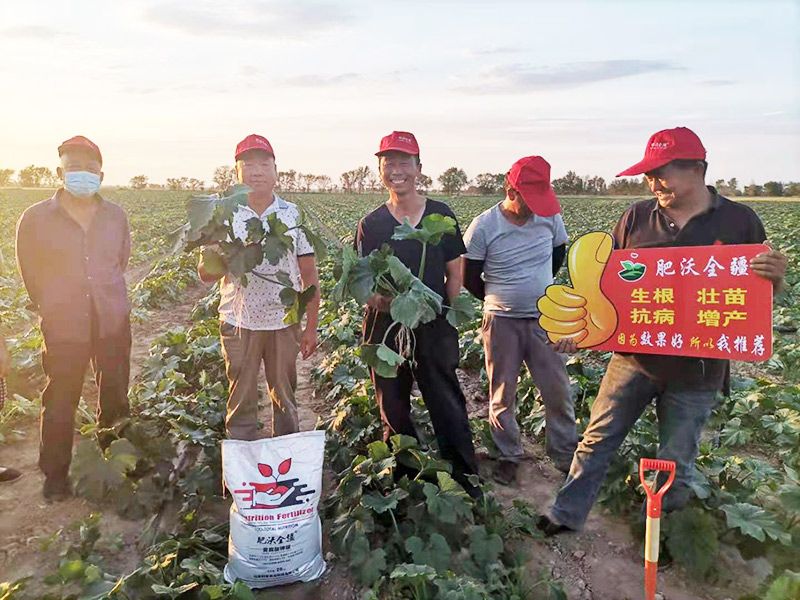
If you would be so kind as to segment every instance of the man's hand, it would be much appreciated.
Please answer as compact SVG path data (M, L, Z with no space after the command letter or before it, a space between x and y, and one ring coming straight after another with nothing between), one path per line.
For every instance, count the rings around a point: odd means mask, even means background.
M375 293L367 301L367 306L379 312L388 313L390 309L392 298L390 297Z
M553 348L557 353L574 354L578 351L578 346L574 338L562 337L553 344Z
M317 328L306 327L301 336L300 345L301 358L306 359L314 353L318 344Z
M568 261L569 274L573 287L562 285L552 285L547 288L545 296L539 298L537 305L541 314L539 321L541 327L546 331L551 342L555 343L566 338L573 340L578 348L585 348L597 345L608 339L615 331L618 321L616 311L612 303L603 295L600 285L601 276L613 249L613 241L610 235L600 232L592 232L582 236L572 244L569 250Z
M772 281L774 287L778 290L781 288L786 271L788 260L786 256L774 249L769 242L764 242L771 250L759 254L751 259L750 264L752 271L756 274Z
M0 337L0 378L4 377L10 372L11 364L11 358L6 346L5 339Z

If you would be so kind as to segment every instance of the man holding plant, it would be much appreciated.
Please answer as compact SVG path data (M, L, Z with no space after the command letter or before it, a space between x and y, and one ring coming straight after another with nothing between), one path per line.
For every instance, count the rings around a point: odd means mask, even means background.
M416 182L421 173L419 147L412 133L396 131L382 138L378 152L380 177L389 194L388 200L359 221L355 241L358 254L363 257L387 244L402 263L446 304L453 305L462 287L460 257L465 248L453 213L447 204L429 199L417 192ZM477 475L478 469L466 409L466 402L456 375L459 358L458 333L442 313L412 329L410 357L398 367L395 377L381 375L371 367L371 375L382 418L385 441L395 434L416 435L410 413L412 384L416 380L430 414L441 455L452 463L454 476L472 496L478 496L481 491L467 480L468 475ZM393 298L376 292L368 298L363 330L366 344L384 344L396 352L403 353L396 339ZM454 232L441 235L437 243L420 242L427 222L454 223ZM398 228L409 231L398 239Z
M298 432L299 424L295 395L297 380L296 361L299 352L305 359L316 350L319 305L318 274L313 247L302 230L298 227L301 217L297 207L274 194L277 176L274 152L268 139L252 133L238 144L235 154L237 176L240 183L248 186L247 204L238 206L231 223L232 231L239 240L246 241L252 226L248 226L249 221L260 220L264 229L269 230L268 222L272 214L289 229L284 234L291 236L292 248L274 264L262 260L247 278L247 285L227 271L212 248L204 253L197 269L202 281L211 282L220 279L220 333L230 390L226 418L226 432L230 439L253 440L261 437L258 426L258 376L263 361L272 409L272 435L277 436ZM287 325L284 319L287 307L281 300L281 292L287 287L275 279L288 274L287 282L297 291L313 285L315 290L307 305L305 329L298 323Z

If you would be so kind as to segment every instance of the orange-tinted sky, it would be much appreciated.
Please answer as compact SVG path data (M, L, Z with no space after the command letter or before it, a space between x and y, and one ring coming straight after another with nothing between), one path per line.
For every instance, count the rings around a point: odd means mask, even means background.
M800 3L791 1L577 2L379 1L316 2L257 0L214 1L84 0L79 2L9 1L0 3L0 167L19 169L31 163L55 167L58 142L79 132L92 138L104 149L106 182L122 184L141 172L157 183L177 175L210 180L215 166L231 163L236 141L254 130L271 138L280 168L333 176L362 164L375 165L373 153L381 136L394 129L412 130L421 142L423 171L434 177L450 166L462 166L470 177L484 171L503 172L520 155L541 154L552 163L555 177L571 169L608 178L640 158L649 134L659 129L685 124L699 133L709 151L709 179L737 176L740 182L800 179Z

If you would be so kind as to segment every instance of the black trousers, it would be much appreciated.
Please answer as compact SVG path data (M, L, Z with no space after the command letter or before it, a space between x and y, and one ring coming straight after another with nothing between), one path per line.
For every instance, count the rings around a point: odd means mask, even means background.
M415 364L413 368L406 362L400 367L396 378L384 378L370 371L383 424L383 435L385 442L394 434L403 434L417 438L410 413L412 384L416 380L428 410L442 457L452 463L455 479L463 480L462 475L479 473L466 410L466 401L456 375L459 359L458 332L442 316L415 329L416 343L414 354ZM379 344L390 320L382 314L378 317L374 328L369 314L365 324L366 339ZM388 336L387 345L396 350L393 331Z
M55 479L66 478L70 465L73 445L75 413L80 399L87 366L92 365L99 394L97 416L100 426L108 427L121 418L129 414L128 391L130 368L131 334L129 325L113 337L100 339L96 330L96 319L93 319L91 341L87 343L59 342L49 343L46 336L42 353L42 363L47 382L43 392L40 420L40 450L39 465L46 477Z

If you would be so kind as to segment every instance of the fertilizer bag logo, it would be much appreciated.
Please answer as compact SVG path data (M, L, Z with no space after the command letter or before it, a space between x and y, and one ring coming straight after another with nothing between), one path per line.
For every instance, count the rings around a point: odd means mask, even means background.
M281 460L276 469L266 463L256 463L258 474L268 481L256 481L242 482L242 488L233 490L233 493L237 495L243 510L284 508L308 503L317 490L307 488L307 484L300 484L298 477L281 479L281 476L289 476L292 465L292 457Z
M224 571L225 580L231 583L239 579L252 588L264 588L300 581L310 581L319 577L326 567L322 554L322 532L318 509L321 494L325 436L324 431L310 431L254 441L222 440L223 475L225 486L233 497L230 513L229 559Z

